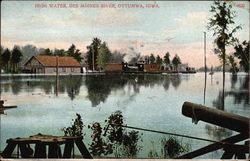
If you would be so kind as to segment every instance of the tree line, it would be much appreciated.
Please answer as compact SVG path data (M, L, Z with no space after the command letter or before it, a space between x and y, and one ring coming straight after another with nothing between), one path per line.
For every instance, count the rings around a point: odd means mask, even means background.
M168 51L164 56L162 59L158 54L155 58L154 54L150 54L150 56L145 56L145 60L147 64L157 64L159 66L165 65L164 64L170 68L170 69L168 70L172 70L171 67L172 69L171 63L173 66L174 70L177 70L179 65L182 64L180 57L176 54L171 61L170 57L170 53Z
M0 70L4 69L5 71L10 72L16 73L17 72L19 67L19 63L21 60L23 55L20 50L17 46L14 46L13 50L5 49L1 46L0 62L0 66L1 66Z

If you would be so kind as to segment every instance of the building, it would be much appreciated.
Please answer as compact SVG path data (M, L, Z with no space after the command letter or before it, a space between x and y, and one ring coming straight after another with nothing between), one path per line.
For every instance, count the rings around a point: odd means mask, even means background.
M121 63L107 63L103 70L106 71L122 71L123 69L123 67Z
M144 71L147 72L152 72L159 71L160 67L159 65L155 64L144 64Z
M65 57L47 56L32 56L24 65L24 71L31 73L41 73L45 74L50 73L56 73L57 71L57 64L58 66L58 73L81 73L81 64L76 60L72 57Z

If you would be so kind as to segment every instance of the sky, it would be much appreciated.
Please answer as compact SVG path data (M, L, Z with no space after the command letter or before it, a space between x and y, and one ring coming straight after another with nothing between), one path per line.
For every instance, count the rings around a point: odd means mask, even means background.
M106 42L112 51L118 50L129 54L131 47L142 55L157 54L163 57L168 51L172 58L178 53L183 63L188 63L189 66L198 68L204 66L204 32L206 32L206 39L207 67L216 66L220 64L217 55L213 53L214 44L213 43L214 39L212 31L208 31L206 27L208 20L212 15L209 11L213 2L211 1L2 1L1 6L1 45L12 49L14 45L23 46L27 44L31 44L38 47L54 49L59 48L68 49L71 44L75 44L77 48L83 52L87 51L86 46L90 44L93 38L97 37ZM249 2L245 1L239 1L237 2L232 2L233 8L236 12L235 25L242 25L242 30L238 31L236 36L240 41L249 40ZM141 5L145 8L128 8L127 4L131 5L135 4ZM146 8L151 4L159 6L155 8ZM108 6L114 6L117 8L102 8L103 5ZM56 4L61 4L62 8L58 8ZM233 50L229 48L228 53L230 54Z

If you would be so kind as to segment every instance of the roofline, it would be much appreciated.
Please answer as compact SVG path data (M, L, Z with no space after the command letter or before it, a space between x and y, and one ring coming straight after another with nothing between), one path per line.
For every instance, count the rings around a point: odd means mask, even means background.
M24 64L25 67L29 61L30 62L33 57L36 57L34 56L30 57Z

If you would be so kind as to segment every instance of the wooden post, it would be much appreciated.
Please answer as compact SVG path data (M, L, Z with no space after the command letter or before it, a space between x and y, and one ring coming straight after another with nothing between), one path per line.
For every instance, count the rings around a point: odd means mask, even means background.
M88 159L92 159L92 157L88 150L82 141L82 139L76 139L75 142L77 146L83 157L84 158Z
M249 134L249 118L226 112L219 110L196 104L189 102L184 102L183 106L182 107L182 114L185 116L190 117L196 121L201 120L205 122L220 126L226 128L242 133Z
M19 144L21 153L21 157L24 158L31 158L33 153L33 151L30 147L29 144L22 142L20 143Z
M61 158L61 153L60 146L55 142L51 143L50 143L49 147L48 158Z
M46 145L43 143L40 142L36 143L35 147L35 151L34 158L46 158Z
M66 144L65 145L63 156L63 158L71 158L72 148L73 150L74 141L70 140L67 140Z
M6 147L2 153L2 157L5 158L11 158L11 156L17 144L13 142L9 142Z

